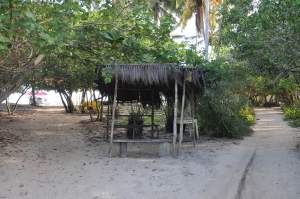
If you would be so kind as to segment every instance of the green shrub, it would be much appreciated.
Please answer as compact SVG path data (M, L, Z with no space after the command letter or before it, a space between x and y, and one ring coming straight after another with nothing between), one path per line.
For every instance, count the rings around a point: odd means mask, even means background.
M243 109L248 103L248 98L242 92L244 89L247 82L246 77L242 76L246 74L244 70L238 66L231 65L221 60L215 60L206 66L209 71L205 77L207 85L203 96L199 99L198 121L202 131L207 134L212 136L221 137L240 138L251 133L251 129L248 124L255 122L254 112L249 108ZM242 109L243 117L240 113Z
M226 96L226 98L223 96L218 97L214 96L205 95L201 101L198 118L199 126L203 129L205 133L211 136L222 137L236 138L240 138L252 132L247 122L240 116L241 104L243 104L243 100L240 99L239 96L233 95ZM256 120L251 118L249 114L249 120Z
M300 118L299 118L289 121L289 124L293 127L300 127Z
M298 105L292 105L294 106L284 107L283 110L284 114L284 118L287 120L293 120L299 118L300 118L300 106Z
M256 119L254 109L252 107L248 106L243 106L245 107L242 107L239 113L240 117L250 126L255 124Z
M290 125L296 127L300 127L300 101L298 101L292 105L283 107L283 112L285 121L286 120L288 120Z

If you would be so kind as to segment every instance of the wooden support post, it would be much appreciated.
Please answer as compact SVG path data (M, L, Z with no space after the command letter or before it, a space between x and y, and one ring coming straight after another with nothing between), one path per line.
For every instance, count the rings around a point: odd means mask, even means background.
M101 109L100 116L100 120L102 123L103 119L103 95L101 95L101 100L100 111Z
M152 93L151 106L152 110L151 111L151 136L153 139L154 131L154 92L152 89Z
M195 119L194 122L195 122L196 134L196 139L199 139L199 135L198 128L197 119Z
M110 102L110 99L108 98L107 112L106 121L106 139L108 142L109 136L109 121L110 117L109 119L110 115L110 104L109 106Z
M191 105L191 109L192 125L192 130L193 142L193 146L196 147L196 134L195 129L196 131L195 124L195 107L194 94L194 90L192 90L191 93L190 101Z
M117 96L118 80L118 75L116 75L115 80L114 96L113 101L112 117L111 129L110 140L109 154L111 158L112 155L113 139L114 128L115 118L115 113L117 102Z
M175 77L175 86L174 91L175 89L174 104L174 112L173 129L173 153L176 154L176 150L177 134L177 114L178 98L178 87L177 80Z
M183 123L184 115L185 99L185 88L186 84L184 79L183 81L183 85L182 100L181 108L180 123L180 128L179 143L179 147L178 152L180 152L181 144L182 146L183 134Z

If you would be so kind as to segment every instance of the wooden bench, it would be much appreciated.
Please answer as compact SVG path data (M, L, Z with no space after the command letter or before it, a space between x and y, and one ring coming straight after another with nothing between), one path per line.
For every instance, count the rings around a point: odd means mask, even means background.
M118 140L113 140L113 143L119 143L120 148L119 153L120 157L127 157L127 144L130 143L137 143L154 144L159 144L159 156L166 156L170 154L170 145L171 141L166 139L116 139Z
M152 127L153 129L153 131L151 131L151 138L154 138L154 132L156 132L156 138L159 138L159 125L153 124L155 125L147 125L143 124L145 125L131 125L131 127L140 127L138 126L147 127ZM116 124L115 123L114 128L125 129L126 129L130 126L126 124ZM110 126L105 125L104 128L108 129L107 130L106 135L107 133L106 137L108 140L109 135L108 135Z

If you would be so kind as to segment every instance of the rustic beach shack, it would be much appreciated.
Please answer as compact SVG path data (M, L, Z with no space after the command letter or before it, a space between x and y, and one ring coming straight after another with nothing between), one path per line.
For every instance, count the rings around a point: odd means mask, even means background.
M138 142L138 143L161 142L165 142L165 140L155 139L132 139L114 140L116 109L117 103L132 101L136 101L144 106L149 104L152 108L151 119L151 132L153 132L155 128L154 119L154 107L159 107L162 103L162 95L166 98L172 99L173 104L167 106L172 106L174 112L173 117L173 128L172 137L169 141L173 143L173 154L179 151L181 147L183 138L183 125L190 123L194 129L193 134L193 141L195 144L195 138L198 134L195 116L196 105L195 101L196 97L202 94L205 86L203 70L198 66L190 66L185 64L169 63L167 64L115 64L99 65L96 70L97 74L97 78L95 82L95 86L99 90L101 94L108 97L111 110L111 121L106 123L110 125L110 135L108 136L110 144L109 153L111 154L113 143L118 142L121 150L127 150L127 143ZM191 109L191 119L184 118L185 106L188 99ZM179 133L177 133L177 124L179 127ZM134 126L129 127L130 128L134 128Z

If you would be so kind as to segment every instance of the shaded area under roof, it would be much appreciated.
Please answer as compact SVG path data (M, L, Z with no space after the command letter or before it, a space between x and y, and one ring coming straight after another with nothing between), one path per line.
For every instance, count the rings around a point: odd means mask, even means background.
M106 95L112 97L114 92L115 79L118 78L118 101L129 101L136 100L141 102L144 104L151 104L153 99L156 105L160 104L160 93L164 94L167 97L174 97L174 88L175 80L177 80L179 87L179 91L184 80L186 80L187 90L187 96L191 88L196 94L202 91L204 80L204 73L200 66L194 67L182 64L169 63L167 64L119 64L99 65L96 70L97 74L97 77L95 81L97 87L103 95ZM104 76L111 76L112 80L110 83L105 83Z

